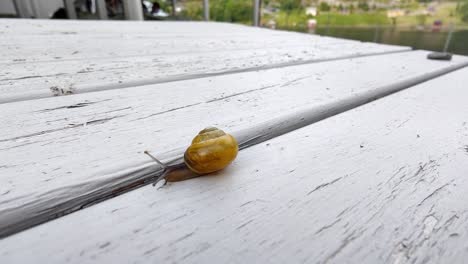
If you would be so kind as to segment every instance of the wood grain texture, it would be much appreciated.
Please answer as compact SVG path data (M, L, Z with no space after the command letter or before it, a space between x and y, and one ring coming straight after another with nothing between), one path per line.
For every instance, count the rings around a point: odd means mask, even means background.
M382 58L372 57L336 62L306 65L249 73L160 85L156 88L161 93L153 93L153 86L138 89L138 95L131 89L65 97L60 100L46 99L33 104L27 102L3 105L0 109L6 113L4 122L11 124L1 135L2 152L6 154L2 168L2 181L8 183L3 186L0 207L0 229L3 236L76 210L142 184L160 171L141 151L149 149L159 157L171 160L179 157L196 132L206 126L215 125L234 133L241 143L241 147L252 145L309 124L409 86L466 64L466 58L456 56L452 62L428 61L424 59L427 52L419 51L413 53L387 55L385 66L379 66ZM12 138L11 134L21 130L22 134ZM373 73L364 77L360 72Z
M151 22L105 21L82 21L30 20L1 19L0 34L7 37L0 39L0 45L5 48L0 51L3 56L1 62L19 63L23 61L30 62L84 59L120 56L143 56L173 54L184 52L210 52L217 51L221 48L237 50L253 49L271 46L277 47L292 47L312 45L321 45L315 41L334 46L345 43L362 43L358 41L340 39L315 35L258 28L227 23L193 22L169 22L165 21ZM398 49L398 46L367 43L371 46ZM36 38L37 42L31 43L30 38ZM82 52L75 53L75 48Z
M4 103L17 101L127 87L131 87L236 71L255 70L271 67L370 54L405 51L410 48L322 37L315 35L258 29L232 24L176 22L152 22L140 23L102 22L92 25L88 22L78 23L71 23L43 21L39 22L26 20L15 23L5 20L0 26L0 63L2 67L0 74L0 103ZM96 32L89 32L91 25ZM60 29L54 29L60 24Z
M244 263L248 262L291 263L463 263L466 258L468 209L464 197L468 188L468 180L464 177L468 172L468 103L466 105L468 69L463 69L414 87L242 151L232 166L215 175L169 185L161 190L145 187L0 241L0 256L6 263L21 263L41 260L50 263L129 263L167 262L186 263Z

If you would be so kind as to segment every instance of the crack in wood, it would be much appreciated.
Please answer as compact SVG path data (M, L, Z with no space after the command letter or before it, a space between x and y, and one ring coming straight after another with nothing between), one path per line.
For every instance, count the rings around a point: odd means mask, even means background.
M71 124L70 126L66 127L59 128L46 130L38 132L20 136L4 139L0 139L0 142L15 141L19 139L22 139L29 138L46 134L48 134L56 132L85 126L90 125L102 124L114 119L119 118L124 116L126 115L120 115L118 116L110 117L106 118L98 119L87 121L83 123L77 124Z
M170 245L175 244L184 240L194 235L195 233L196 232L193 232L189 233L177 239L170 243Z
M102 249L110 245L111 243L112 242L107 242L101 245L99 245L99 248Z
M448 186L449 186L449 183L447 183L437 188L433 191L420 202L417 205L418 207L425 203L428 200L433 197Z
M324 231L332 227L336 224L341 221L341 218L339 218L337 219L330 224L328 225L323 226L318 230L314 233L316 234L319 234Z
M337 178L329 182L319 185L315 188L306 194L309 195L323 188L333 184L341 180L344 177L340 177L338 178Z
M24 146L33 144L42 142L40 141L35 141L31 142L27 142L23 144L16 145L11 147L4 148L0 148L0 151L8 150Z
M235 229L238 230L239 230L243 228L255 220L252 219L242 224Z
M160 246L156 246L158 247L151 248L151 249L144 252L143 255L148 255L152 253L160 248Z
M36 112L40 112L40 113L44 112L48 112L56 110L64 109L68 109L79 108L94 104L107 101L109 101L112 99L106 99L104 100L91 102L89 101L81 102L76 104L64 106L53 108L49 108L41 110L35 111Z
M451 225L452 225L454 221L458 220L460 217L456 214L453 215L448 219L446 221L443 225L444 228L446 228Z
M205 103L209 103L219 101L224 100L228 98L235 97L241 95L255 92L263 90L268 89L279 86L277 85L269 85L271 86L267 86L255 89L249 90L244 92L236 93L227 96L216 98L211 100L205 101Z
M59 74L44 75L40 75L26 76L15 78L0 79L0 81L15 81L27 79L41 78L48 77L55 77L67 75L66 73L57 73Z
M198 105L202 104L202 102L198 102L200 103L197 103L186 105L179 107L174 108L159 112L151 114L146 116L131 120L132 121L141 120L149 118L160 115L170 112L171 112L182 109Z
M399 176L399 174L402 170L406 168L406 166L402 166L385 182L385 184L389 184L391 180L392 181L398 174Z
M329 255L324 259L323 263L328 263L334 258L345 248L359 236L355 236L354 233L357 231L353 231L350 235L345 238L337 249L336 249Z

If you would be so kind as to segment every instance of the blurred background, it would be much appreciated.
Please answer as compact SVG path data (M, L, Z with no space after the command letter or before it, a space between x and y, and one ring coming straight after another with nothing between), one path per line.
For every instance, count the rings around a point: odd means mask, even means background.
M245 0L81 0L0 0L0 17L8 18L75 19L96 19L179 20L198 21L207 20L259 26L276 30L287 30L372 42L410 46L414 48L441 51L445 48L450 52L468 55L468 0L448 1L406 0ZM131 9L140 8L137 13Z

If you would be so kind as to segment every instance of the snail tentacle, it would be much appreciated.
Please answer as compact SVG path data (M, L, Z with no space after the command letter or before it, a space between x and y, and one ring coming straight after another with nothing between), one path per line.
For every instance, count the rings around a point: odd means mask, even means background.
M162 171L164 172L160 175L156 177L155 177L150 181L152 181L152 185L154 188L157 184L159 182L163 180L164 180L164 184L161 187L166 185L167 184L166 175L167 177L167 173L166 171Z
M165 186L167 184L166 175L167 177L169 170L170 172L170 167L163 163L155 157L149 153L150 152L146 150L145 149L144 154L148 155L151 159L160 165L163 169L163 170L162 174L152 178L150 182L152 182L153 187L157 185L156 184L162 180L165 180L164 184L161 186Z
M167 170L168 166L163 163L156 158L152 155L148 152L150 151L145 150L144 153L147 155L157 163L161 166L162 166L164 170Z

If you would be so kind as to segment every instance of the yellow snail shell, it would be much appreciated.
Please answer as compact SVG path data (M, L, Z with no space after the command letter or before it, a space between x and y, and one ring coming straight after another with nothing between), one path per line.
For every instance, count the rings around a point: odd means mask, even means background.
M199 132L199 134L192 140L192 144L188 147L184 155L185 163L190 170L199 175L211 173L223 169L231 163L236 158L238 151L238 144L234 137L215 127L208 127Z

